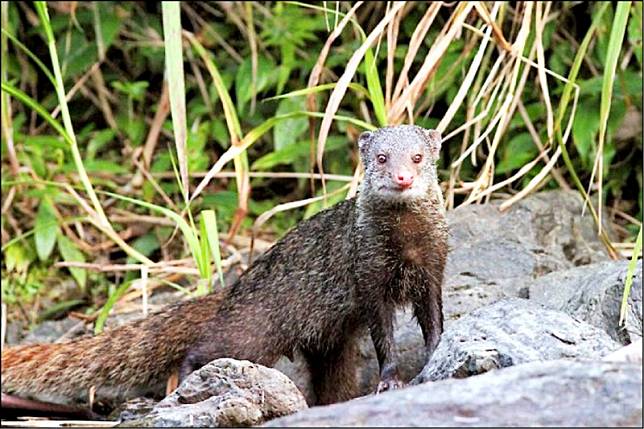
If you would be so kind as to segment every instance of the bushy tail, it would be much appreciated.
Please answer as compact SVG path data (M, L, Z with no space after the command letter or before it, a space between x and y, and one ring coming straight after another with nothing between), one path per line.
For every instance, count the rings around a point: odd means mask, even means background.
M221 298L220 293L168 306L159 312L132 323L108 330L97 336L86 336L65 343L24 345L8 348L2 351L2 391L25 397L66 397L71 398L84 397L90 387L111 387L121 390L142 386L149 386L163 380L180 365L187 348L196 341L206 322L214 315Z

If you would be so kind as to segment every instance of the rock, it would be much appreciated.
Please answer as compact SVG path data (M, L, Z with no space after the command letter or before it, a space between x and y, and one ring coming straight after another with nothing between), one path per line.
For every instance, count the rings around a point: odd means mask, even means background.
M48 320L41 323L26 335L20 342L21 344L52 343L64 339L72 339L86 333L85 322L69 317L59 320Z
M500 202L460 207L448 213L450 236L450 249L446 269L446 278L443 296L445 319L455 319L475 309L509 296L528 298L527 281L550 272L608 259L602 244L598 239L593 221L589 214L581 216L583 200L577 192L560 190L538 193L520 201L505 212L499 212Z
M553 360L565 358L576 358L599 359L620 347L607 333L584 322L577 321L565 313L546 308L539 304L520 298L506 298L494 304L477 310L451 324L445 331L435 352L414 383L439 380L451 377L462 378L486 372L495 369L534 361Z
M637 363L642 364L642 338L611 353L603 358L604 361L621 362Z
M571 191L550 191L533 195L519 202L506 212L499 212L499 202L461 207L447 213L450 232L450 252L448 256L443 297L445 328L460 317L506 297L528 297L528 286L534 278L549 272L607 259L603 246L597 237L594 224L589 214L581 218L582 200L578 193ZM402 380L408 381L415 377L426 363L422 333L409 308L396 312L395 339L399 354L397 362ZM373 392L379 379L375 350L368 335L361 339L359 353L357 357L360 392L364 395ZM311 404L312 393L306 365L301 357L296 354L293 363L284 357L274 366L290 377Z
M137 397L123 403L112 412L109 417L110 420L119 420L121 424L142 418L153 410L154 406L159 402L153 399L144 397Z
M193 373L171 394L157 404L149 414L140 419L126 422L126 426L147 427L188 427L211 426L215 427L248 426L257 425L274 418L287 415L307 407L304 397L287 377L276 370L249 362L223 358L215 360Z
M532 281L529 287L529 293L530 299L566 313L572 316L605 330L614 339L625 345L642 338L642 264L641 259L637 264L628 301L628 311L624 328L619 326L619 316L629 261L608 261L551 273Z
M463 379L452 379L429 383L333 405L308 409L289 416L270 421L264 426L275 427L300 426L424 426L486 426L490 427L511 426L594 426L598 427L621 426L642 427L642 366L637 364L606 362L585 362L559 360L544 362L532 362Z

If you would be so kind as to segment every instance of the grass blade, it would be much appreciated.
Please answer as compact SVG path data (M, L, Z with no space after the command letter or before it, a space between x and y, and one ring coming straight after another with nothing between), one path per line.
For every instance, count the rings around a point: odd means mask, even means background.
M216 214L214 210L205 210L201 212L202 217L201 218L205 226L206 235L202 236L202 240L207 240L210 248L210 252L213 258L217 271L221 287L225 287L219 240L219 237L216 218Z
M185 202L189 201L189 177L187 157L187 132L185 98L185 90L180 16L180 2L163 1L162 4L163 26L166 68L174 136L181 179L181 187Z
M1 30L2 34L9 38L12 42L17 47L25 53L28 57L32 59L49 80L53 86L56 86L56 82L54 77L50 71L44 63L30 50L21 42L10 33L3 28Z
M599 218L594 208L589 200L589 196L579 178L573 165L563 139L562 130L562 122L565 116L567 107L571 97L573 90L579 90L576 80L583 60L597 28L601 22L601 18L611 3L603 3L601 7L597 12L576 54L565 85L562 94L558 108L555 124L555 136L560 149L563 161L576 187L581 194L588 205L592 216L596 224L599 225ZM611 258L617 259L618 255L604 231L600 229L600 238L606 247Z
M365 59L364 66L368 89L376 118L381 126L387 126L387 120L385 103L383 93L373 52L370 47L365 53Z
M228 131L231 138L231 149L241 145L242 135L241 127L232 101L217 67L212 56L206 50L200 42L190 32L183 32L202 59L213 80L217 92L222 103ZM234 220L230 233L234 234L247 210L248 200L250 193L249 165L247 155L244 149L235 151L234 162L236 177L236 184L238 192L239 202L239 209ZM194 193L201 192L199 185ZM190 200L194 200L194 195Z
M94 327L94 334L97 335L103 331L104 325L111 310L116 302L129 288L132 282L133 281L126 281L118 287L108 298L106 302L102 308L96 320Z
M332 89L336 87L336 83L327 83L329 84L324 84L306 88L299 90L292 91L288 93L266 98L262 100L263 102L280 99L299 96L304 95L309 95ZM371 96L368 90L363 86L359 84L355 83L350 83L349 88L354 90L357 93L371 100Z
M294 112L270 118L246 134L238 146L234 146L228 149L217 161L211 168L196 188L191 197L191 201L198 196L221 169L237 155L249 147L264 134L270 130L276 123L282 120L300 116L324 117L326 115L316 112L303 112ZM349 122L361 127L366 130L376 130L375 126L354 118L334 114L333 119Z
M623 41L629 15L631 1L618 1L616 12L614 18L607 50L601 97L599 125L599 141L595 165L593 169L593 175L597 169L598 183L598 210L599 214L598 229L601 234L602 228L602 208L603 194L602 190L603 174L603 151L607 128L608 119L610 111L617 64ZM591 184L593 179L591 174Z
M624 291L620 311L620 316L618 325L622 325L625 321L627 309L628 301L633 280L633 276L636 268L638 258L642 251L642 225L640 228L636 241L632 256L628 266L627 277L626 276Z
M166 208L150 203L142 201L110 192L103 192L104 194L114 198L147 208L158 212L171 219L176 223L183 235L187 243L202 278L206 278L208 274L208 264L201 256L201 247L196 232L180 215Z
M67 132L71 150L75 165L80 179L93 205L98 217L98 221L106 228L113 230L105 214L86 172L76 139L66 99L61 69L59 64L57 51L55 41L48 14L46 2L42 1L35 1L35 6L45 32L51 59L56 84L55 87L59 102L63 119L63 123Z

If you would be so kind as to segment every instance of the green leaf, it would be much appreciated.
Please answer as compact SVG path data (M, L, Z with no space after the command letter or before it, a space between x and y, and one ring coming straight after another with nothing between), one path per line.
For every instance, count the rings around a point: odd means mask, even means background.
M150 232L139 237L132 243L132 247L138 251L142 254L149 257L153 252L160 248L160 244L156 234ZM127 263L137 263L136 259L132 257L128 257Z
M266 98L261 101L267 101L286 98L312 94L336 88L336 83L328 83L312 87L292 91L288 93ZM356 93L369 99L370 97L368 90L361 85L355 83L351 83L347 86L356 92Z
M85 71L98 60L97 49L96 43L87 41L84 35L74 28L71 32L70 41L67 34L62 35L56 43L58 55L61 61L62 73L65 80L76 77Z
M2 28L2 34L6 35L13 43L35 62L41 70L54 86L56 85L54 77L51 72L38 57L16 38L9 32Z
M211 283L212 271L210 265L210 249L208 243L207 230L208 228L203 216L201 216L199 220L200 234L199 233L200 256L201 259L207 267L206 274L207 272L206 282L198 282L196 290L198 296L202 296L208 293L209 291Z
M114 130L110 129L104 129L93 134L87 146L86 159L94 159L96 155L106 144L110 143L114 139L116 134Z
M34 236L37 254L40 260L43 261L47 260L54 248L59 230L58 221L55 214L55 210L50 199L46 197L41 200L35 220L34 230Z
M221 287L225 286L223 274L219 239L216 215L214 210L204 210L201 213L202 230L206 234L202 236L202 240L208 243L211 254L216 267Z
M100 26L104 45L106 49L108 49L118 34L120 30L121 25L124 21L118 17L114 10L114 5L106 5L102 2L95 2L94 5L99 8L100 14Z
M599 124L597 120L598 114L598 99L584 99L579 105L573 122L572 135L574 144L579 154L584 167L588 167L591 163L594 157L596 142L596 136L599 129Z
M372 103L374 108L374 112L380 126L387 126L387 117L383 93L378 74L378 68L371 48L368 48L365 54L364 61L364 71L367 81L367 85Z
M86 161L85 162L85 167L87 172L102 173L124 174L128 172L128 168L120 163L107 160L103 159L91 159Z
M273 138L275 150L283 149L293 145L309 127L308 121L306 117L293 117L295 118L286 119L276 124L273 131ZM280 115L298 111L306 110L304 99L285 98L281 100L276 111L276 115Z
M33 250L31 251L20 243L19 241L17 241L7 246L3 251L4 261L7 272L14 272L20 274L26 274L29 266L33 260Z
M536 157L538 153L538 149L535 145L529 133L525 132L517 135L512 138L504 148L502 159L495 168L495 172L498 174L503 174L520 168Z
M633 251L631 259L629 263L627 273L620 311L620 315L619 324L620 326L625 321L626 313L628 305L628 299L630 292L633 280L633 274L634 274L639 256L642 251L642 227L641 225L639 231Z
M603 142L605 137L613 92L613 88L615 81L615 73L619 56L622 46L631 3L630 1L617 2L617 8L614 19L606 55L606 62L604 71L600 109L599 126L599 136L600 146Z
M238 68L235 80L235 88L237 100L237 108L239 112L243 111L245 104L251 100L252 96L252 67L250 58L246 58L242 64ZM275 73L276 65L270 60L263 56L259 56L258 59L257 69L256 92L258 94L275 82L276 78Z
M126 281L118 287L119 288L109 296L107 301L101 310L98 317L97 317L94 329L94 334L97 335L101 333L104 327L105 322L112 308L116 302L128 289L132 283L132 281Z
M85 262L84 254L78 249L72 241L61 233L59 233L57 237L58 248L63 258L67 262ZM86 270L82 268L70 267L69 269L78 286L83 290L85 290L86 284Z
M149 85L148 81L123 82L119 81L115 81L110 84L120 92L130 97L135 100L139 101L143 100L143 98Z
M282 63L279 67L278 73L277 88L276 90L277 94L281 94L285 85L289 78L292 70L296 66L295 55L295 46L290 43L286 43L282 45L280 50L281 52Z
M310 141L300 141L286 148L269 153L256 160L251 167L252 170L269 170L278 165L290 165L299 159L304 158L308 158L310 149ZM341 136L330 136L327 140L325 150L327 154L332 151L346 146L346 139Z

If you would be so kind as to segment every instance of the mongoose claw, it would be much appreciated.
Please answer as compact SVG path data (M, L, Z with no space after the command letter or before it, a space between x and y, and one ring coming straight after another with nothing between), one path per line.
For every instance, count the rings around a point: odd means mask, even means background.
M378 385L375 393L378 394L382 392L390 390L394 390L403 388L407 385L396 378L393 379L381 380Z

